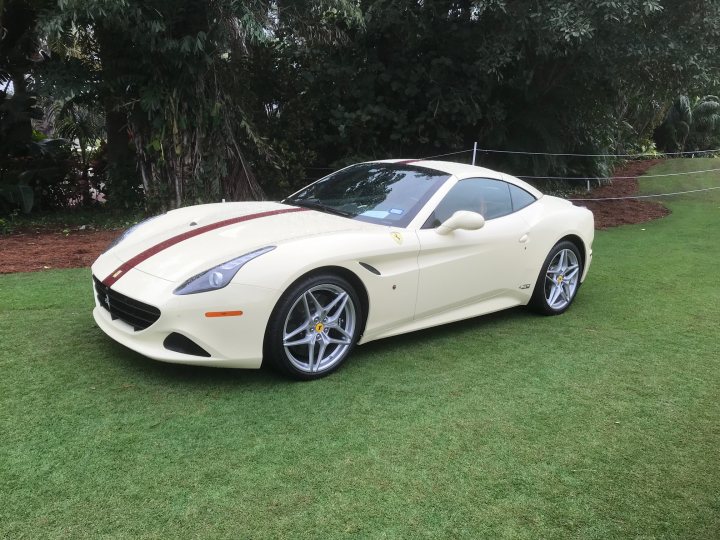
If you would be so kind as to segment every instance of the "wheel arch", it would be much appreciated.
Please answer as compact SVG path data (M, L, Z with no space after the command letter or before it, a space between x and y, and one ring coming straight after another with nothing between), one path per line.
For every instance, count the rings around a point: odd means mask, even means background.
M575 234L569 234L557 240L554 245L564 241L568 241L572 243L577 247L580 252L583 267L584 269L586 265L587 253L587 248L584 242L581 237Z
M366 287L360 278L353 272L345 267L333 265L327 265L312 269L300 275L284 288L281 297L288 290L293 287L298 283L306 279L317 275L328 274L334 274L348 281L354 288L360 300L363 317L360 324L359 340L364 332L368 316L369 308L369 296ZM269 320L264 337L264 343L267 339L267 329L269 326ZM272 312L274 315L277 304L273 308ZM265 342L262 348L265 349Z
M538 313L544 315L558 315L565 312L569 307L573 301L581 284L581 279L580 277L570 298L565 305L555 308L546 297L545 286L545 280L554 259L563 249L567 250L568 243L575 247L579 255L581 268L585 266L587 255L587 248L584 242L580 236L571 233L563 236L556 241L550 249L542 265L539 273L531 296L528 303L529 308ZM565 296L567 300L567 294Z
M300 276L293 284L302 279L315 275L328 273L338 275L348 281L354 288L360 300L363 315L361 325L359 336L362 337L367 319L369 310L369 296L366 287L360 278L352 271L346 267L330 265L314 269Z

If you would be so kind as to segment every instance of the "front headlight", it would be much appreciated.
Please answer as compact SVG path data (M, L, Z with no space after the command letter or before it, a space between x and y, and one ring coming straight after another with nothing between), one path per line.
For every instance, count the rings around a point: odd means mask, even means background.
M267 246L240 256L194 276L186 281L172 292L177 295L183 295L199 293L223 288L230 282L242 266L253 259L274 249L277 246Z
M132 226L127 229L120 235L112 241L105 251L106 252L110 250L116 246L130 235L140 227L159 217L165 214L160 214L162 215L153 216L146 219Z

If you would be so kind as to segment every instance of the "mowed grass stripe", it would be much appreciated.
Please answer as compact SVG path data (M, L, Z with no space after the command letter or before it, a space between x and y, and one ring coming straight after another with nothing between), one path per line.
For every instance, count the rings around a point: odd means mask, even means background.
M390 538L440 537L559 538L715 538L720 530L720 402L719 291L717 283L719 192L704 195L667 199L673 214L659 221L597 233L594 265L575 305L564 316L542 319L521 309L360 346L347 366L331 377L312 383L292 383L265 372L200 369L152 362L112 342L93 325L90 275L86 269L0 276L0 430L0 536L14 538L107 537ZM717 173L641 182L644 192L720 185ZM665 162L648 174L713 168L714 159Z

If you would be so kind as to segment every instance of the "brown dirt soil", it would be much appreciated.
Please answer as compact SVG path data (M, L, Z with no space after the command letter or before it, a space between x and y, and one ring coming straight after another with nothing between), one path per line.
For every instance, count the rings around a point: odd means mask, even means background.
M72 230L68 232L41 230L27 230L0 237L0 274L6 273L36 271L48 269L88 267L121 231ZM625 224L641 223L666 216L671 212L659 203L641 200L624 200L622 201L579 201L575 203L587 207L594 213L597 230ZM632 196L638 192L638 180L634 179L617 179L613 184L594 189L589 193L576 194L577 198L596 198ZM615 170L614 176L639 176L661 160L650 160L629 163Z
M585 206L594 213L596 229L604 229L621 225L641 223L661 218L669 214L670 210L658 202L640 199L631 200L609 201L576 201L575 204ZM613 176L620 177L636 177L631 179L616 179L612 184L593 189L590 193L584 193L573 195L578 198L598 199L612 197L624 197L637 195L639 186L637 178L662 160L632 161L614 170Z
M120 233L120 231L71 230L67 233L49 230L28 230L0 237L0 274L4 273L37 271L46 269L87 267L95 260Z

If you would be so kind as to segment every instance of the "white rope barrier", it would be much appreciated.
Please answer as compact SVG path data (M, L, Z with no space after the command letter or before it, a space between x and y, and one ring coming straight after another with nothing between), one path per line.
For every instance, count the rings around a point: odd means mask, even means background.
M663 197L693 193L704 192L720 189L720 185L716 187L704 188L700 189L676 192L659 194L653 194L632 196L618 197L594 198L569 198L566 200L573 201L613 201L637 199L654 198Z
M529 179L543 179L566 180L590 180L594 181L609 180L635 179L642 177L643 179L650 178L669 177L712 172L716 172L720 171L720 168L710 169L684 172L648 175L624 176L598 177L576 177L554 176L518 176L518 178Z
M656 158L660 159L667 156L698 154L707 154L720 153L720 149L696 151L672 152L668 153L648 154L592 154L570 153L557 153L537 152L515 151L506 150L486 149L477 148L477 152L510 154L529 155L554 156L579 157L612 157L635 158L645 157L646 158Z

